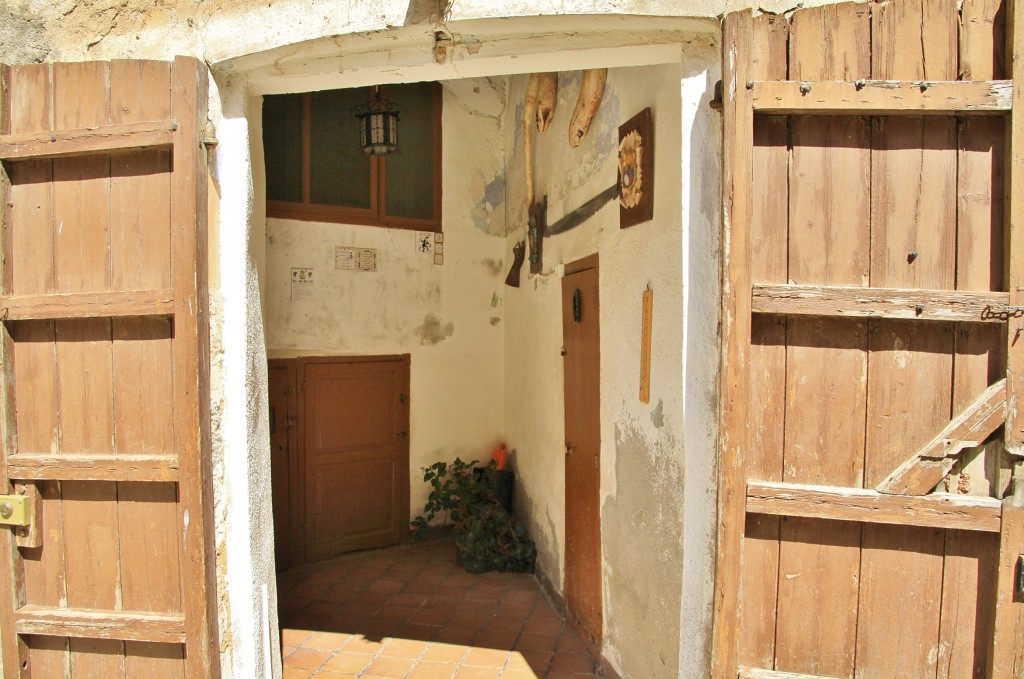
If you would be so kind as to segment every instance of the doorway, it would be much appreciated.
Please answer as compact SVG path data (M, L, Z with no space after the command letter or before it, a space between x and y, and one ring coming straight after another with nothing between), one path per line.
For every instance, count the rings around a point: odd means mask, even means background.
M327 559L347 552L399 544L407 538L409 511L409 396L410 356L320 357L269 360L274 520L279 568Z
M600 494L600 359L598 259L596 254L566 266L566 274L562 281L562 301L565 413L565 594L567 618L593 650L600 651L603 625Z

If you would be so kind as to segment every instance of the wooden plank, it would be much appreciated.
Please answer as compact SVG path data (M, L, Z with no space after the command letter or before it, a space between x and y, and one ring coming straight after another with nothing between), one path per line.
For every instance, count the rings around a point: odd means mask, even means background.
M201 143L207 112L207 71L195 58L177 57L172 68L173 117L181 122L174 148L171 221L173 288L175 292L174 386L173 405L175 427L174 438L181 471L179 490L181 520L187 527L179 544L183 603L189 614L186 618L186 676L219 677L215 551L213 540L209 376L209 326L207 280L207 180L206 158Z
M1007 310L1008 293L892 288L871 288L836 285L771 285L758 283L752 287L752 312L757 313L822 316L839 316L853 318L882 318L916 320L1006 323ZM841 251L832 254L839 258Z
M170 454L128 455L113 453L109 454L77 454L64 456L43 454L19 454L8 458L8 475L10 479L37 480L153 481L158 482L178 480L178 467L176 455Z
M82 607L63 608L28 605L15 610L16 631L20 634L32 634L78 638L93 638L109 640L128 640L163 643L181 643L184 639L185 624L183 616L160 614L143 611L131 611Z
M999 538L996 534L948 530L946 534L938 655L938 679L954 679L962 677L984 677L991 643L991 632L994 622L993 602L995 597L995 583L990 574L994 572Z
M26 658L30 671L40 676L61 678L70 677L70 661L67 638L27 635L22 637L27 647Z
M136 151L142 149L169 148L174 142L177 123L169 119L131 124L109 125L95 128L55 130L51 132L0 136L0 160L13 161L64 158L110 153L114 151Z
M1007 136L1007 162L1005 174L1006 189L1005 282L1011 305L1024 305L1024 216L1024 94L1019 89L1014 94ZM1019 459L1024 456L1024 345L1021 337L1023 324L1020 319L1014 319L1009 326L1007 349L1007 417L1005 429L1005 444L1008 453ZM1024 12L1019 12L1015 2L1006 2L1007 26L1007 63L1012 69L1014 83L1024 83Z
M762 116L754 120L752 159L752 206L750 233L750 274L760 280L787 281L787 262L788 194L777 187L776 178L787 175L789 159L789 122L784 117ZM751 420L748 432L750 450L758 452L748 459L747 473L766 479L781 481L784 432L785 347L786 318L759 316L751 319L748 388L745 407ZM775 653L775 638L780 518L761 515L748 515L744 526L743 563L739 584L738 661L743 665L772 666ZM763 13L753 18L751 75L758 78L785 78L787 74L789 24L784 16Z
M1005 60L1006 46L1006 25L1004 7L1011 3L1006 0L972 0L961 5L961 14L959 48L960 80L990 80L1008 77Z
M54 287L52 200L52 163L48 161L29 161L8 166L11 176L10 215L10 230L4 244L4 251L8 256L2 293L32 294L50 292ZM51 129L52 123L51 66L39 64L10 67L11 95L10 129L2 133L30 133Z
M995 532L1000 530L1001 507L999 501L990 498L941 494L922 496L907 496L887 495L871 490L814 485L750 481L747 485L746 511L755 513L860 522Z
M113 450L112 354L110 321L106 319L61 320L56 322L56 356L59 391L58 411L60 415L60 435L59 450L62 454L105 453Z
M964 448L981 445L1005 420L1005 403L1006 399L1005 378L990 386L971 404L956 416L932 439L918 450L875 488L880 492L913 495L923 495L929 492L949 473L958 456Z
M175 307L173 290L162 289L158 290L136 290L121 292L92 292L40 295L8 296L0 297L0 314L5 320L59 319L66 318L104 318L134 316L172 315Z
M56 292L67 293L109 291L109 155L58 159L54 161L54 180L55 264ZM54 65L54 124L57 129L105 126L108 119L108 65L105 61Z
M754 108L759 113L833 115L901 115L1003 114L1009 110L1012 96L1012 81L901 81L864 79L856 81L755 81L752 87Z
M805 283L836 285L865 285L869 266L869 129L867 121L854 117L801 116L792 118L792 160L787 179L789 188L788 278ZM788 317L784 481L859 488L863 473L867 324L857 319L796 318ZM860 524L787 517L781 523L776 654L772 667L782 671L841 676L851 675L854 662L860 534ZM865 5L843 4L806 10L793 14L790 42L790 79L857 79L870 75L870 63L864 46L869 39L870 13ZM806 625L806 614L811 609L822 624ZM828 454L823 455L821 442L828 442Z
M1008 502L1003 505L1003 521L996 575L995 633L992 642L992 649L988 676L992 679L1018 679L1024 675L1024 646L1021 642L1024 637L1024 597L1014 591L1019 567L1019 559L1024 553L1024 509Z
M722 305L721 406L719 444L717 559L715 582L714 628L711 654L711 672L714 679L733 679L737 674L739 590L745 512L743 506L745 467L749 442L746 433L748 410L746 402L749 381L748 346L751 326L749 304L750 272L750 240L753 113L749 92L743 85L749 78L752 31L752 11L747 10L726 15L723 25L723 78L724 84L723 119L723 222L725 241Z
M738 675L738 679L833 679L835 678L822 675L815 675L780 671L747 667L741 667Z

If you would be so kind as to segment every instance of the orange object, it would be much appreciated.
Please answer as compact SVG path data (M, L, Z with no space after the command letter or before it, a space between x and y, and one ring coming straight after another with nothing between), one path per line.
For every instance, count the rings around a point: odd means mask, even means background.
M495 462L497 471L504 471L507 465L507 450L505 444L501 443L496 447L492 453L492 458Z

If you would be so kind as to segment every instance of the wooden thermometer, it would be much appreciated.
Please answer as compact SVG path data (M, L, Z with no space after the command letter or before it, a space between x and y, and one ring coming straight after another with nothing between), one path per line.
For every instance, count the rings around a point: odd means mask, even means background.
M653 305L653 291L649 289L643 292L640 368L640 383L639 398L642 403L648 404L650 400L651 354L652 319Z

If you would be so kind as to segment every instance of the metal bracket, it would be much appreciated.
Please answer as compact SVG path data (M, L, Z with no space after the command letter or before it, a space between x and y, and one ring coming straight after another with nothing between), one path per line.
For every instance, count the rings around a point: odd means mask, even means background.
M0 495L0 525L21 526L28 526L31 522L31 504L27 495Z

